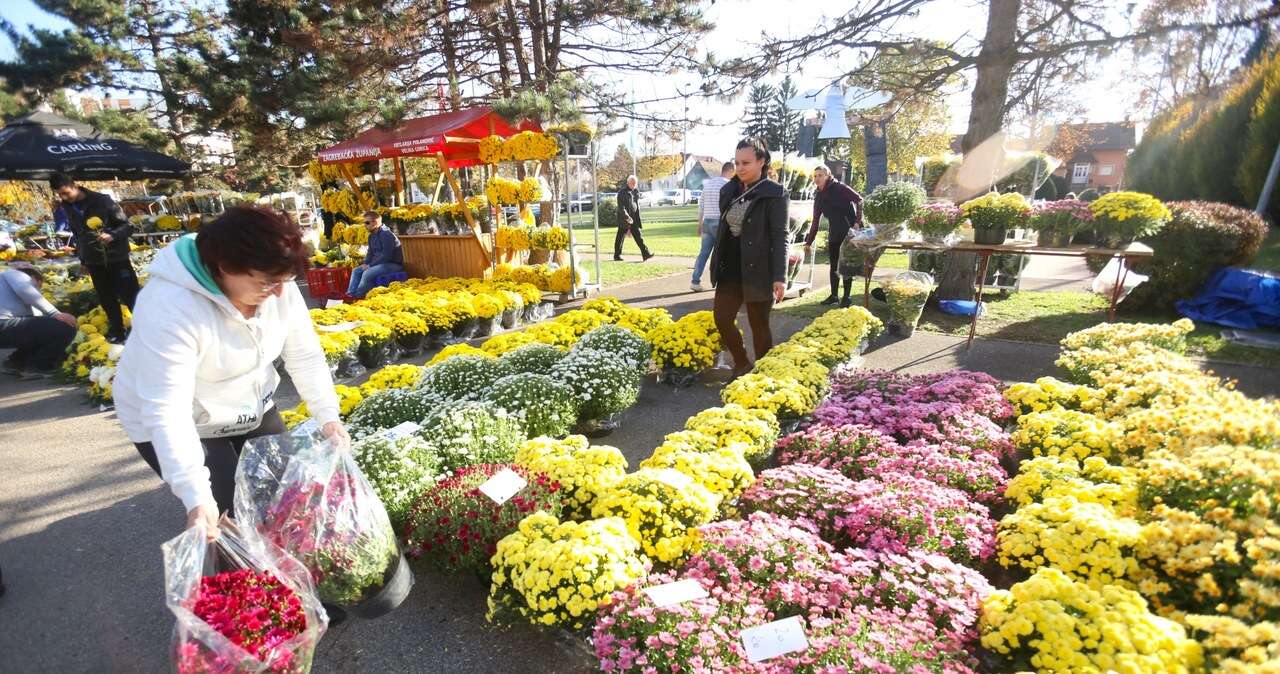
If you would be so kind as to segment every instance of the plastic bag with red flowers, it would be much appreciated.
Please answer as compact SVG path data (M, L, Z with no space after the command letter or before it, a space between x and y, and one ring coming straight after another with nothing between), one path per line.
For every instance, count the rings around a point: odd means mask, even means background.
M329 622L307 571L297 560L258 537L242 535L230 521L222 521L218 539L208 543L205 529L199 525L163 544L167 605L176 617L172 654L174 669L179 674L304 674L310 670L314 651Z
M309 571L322 602L348 609L360 617L372 618L387 614L404 600L413 584L412 572L402 554L384 506L359 469L351 453L314 433L305 431L252 439L245 444L237 471L235 506L236 520L298 559Z

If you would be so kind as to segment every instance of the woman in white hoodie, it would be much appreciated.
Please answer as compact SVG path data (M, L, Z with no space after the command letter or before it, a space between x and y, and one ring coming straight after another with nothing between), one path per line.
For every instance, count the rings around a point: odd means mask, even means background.
M149 269L150 278L137 300L132 328L114 379L114 398L120 422L144 459L169 485L188 511L188 526L201 521L211 533L220 513L232 507L236 461L246 439L286 431L272 400L280 379L273 364L282 355L290 378L325 435L347 442L332 378L304 300L292 279L305 268L306 254L298 228L284 213L264 208L235 207L203 227L198 234L185 236L160 252Z

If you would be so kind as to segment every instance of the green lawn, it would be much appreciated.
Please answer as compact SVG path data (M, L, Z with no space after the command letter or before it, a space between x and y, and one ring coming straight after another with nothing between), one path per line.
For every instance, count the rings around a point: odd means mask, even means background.
M693 257L699 253L700 240L697 236L697 205L678 207L666 206L642 210L643 232L646 243L655 255ZM907 254L903 251L888 251L880 260L878 267L906 269L907 265ZM601 222L600 237L602 254L611 253L616 229L616 224ZM590 242L591 222L577 223L579 217L575 215L575 237L581 241ZM624 246L624 254L637 253L634 241L629 237ZM825 264L825 254L820 251L817 257Z
M652 261L643 263L629 261L619 262L608 260L601 260L601 275L602 285L606 288L623 284L646 280L683 272L689 272L689 268L684 265L660 264ZM592 258L583 261L588 272L594 273L594 262Z
M1107 302L1099 296L1086 292L1021 291L1001 298L996 292L984 295L985 314L978 321L977 336L1039 343L1057 343L1068 333L1106 322ZM1280 352L1235 345L1221 338L1221 327L1199 323L1189 339L1191 355L1242 364L1280 367ZM948 315L931 306L926 308L918 329L931 332L961 336L968 335L969 318ZM785 315L810 319L830 309L819 304L823 293L785 302L776 310ZM1121 320L1143 322L1171 322L1175 317L1151 315L1147 316L1122 316ZM888 318L888 310L886 304L871 299L871 311L883 320Z
M1273 226L1270 235L1264 242L1262 248L1252 264L1247 265L1251 268L1268 271L1275 273L1280 273L1280 227Z

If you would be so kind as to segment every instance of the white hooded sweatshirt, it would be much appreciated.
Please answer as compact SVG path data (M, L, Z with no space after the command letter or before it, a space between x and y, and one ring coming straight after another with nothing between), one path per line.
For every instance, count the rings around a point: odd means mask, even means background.
M241 435L257 428L271 406L279 378L273 362L282 355L291 379L318 424L339 420L339 405L328 366L301 293L293 282L285 285L279 297L271 295L248 320L224 296L204 288L178 256L179 242L162 250L149 268L150 278L139 295L130 334L118 365L113 391L118 417L131 441L153 443L163 477L188 510L198 505L215 505L200 439Z

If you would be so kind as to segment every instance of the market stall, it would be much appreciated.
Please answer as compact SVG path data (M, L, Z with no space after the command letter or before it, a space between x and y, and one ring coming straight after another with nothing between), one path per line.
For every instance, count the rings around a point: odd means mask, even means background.
M321 164L336 165L352 189L362 209L376 206L359 186L348 163L388 159L394 162L396 203L404 204L405 187L403 157L432 157L438 162L442 176L448 183L466 227L462 233L401 235L405 268L411 277L481 277L491 265L493 250L489 237L482 235L453 169L481 164L480 141L490 136L511 136L522 130L538 130L535 124L514 125L487 107L476 107L407 120L392 128L371 128L351 139L319 151L316 156Z

